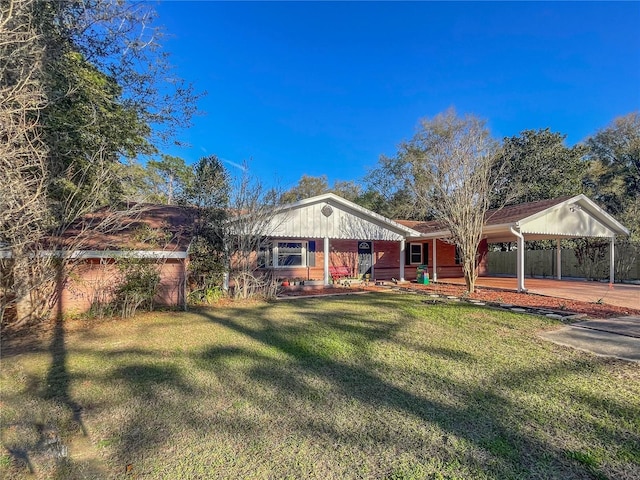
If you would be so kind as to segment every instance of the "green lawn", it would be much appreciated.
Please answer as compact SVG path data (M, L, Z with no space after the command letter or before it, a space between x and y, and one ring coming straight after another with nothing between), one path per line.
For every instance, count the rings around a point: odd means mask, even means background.
M28 353L2 355L0 477L25 478L31 468L33 478L229 478L471 478L613 478L640 478L640 370L639 365L600 358L545 342L537 337L538 331L559 326L551 320L458 304L432 305L419 296L383 293L324 299L298 299L294 301L222 307L183 313L156 313L125 321L108 321L71 334L58 327L51 343Z

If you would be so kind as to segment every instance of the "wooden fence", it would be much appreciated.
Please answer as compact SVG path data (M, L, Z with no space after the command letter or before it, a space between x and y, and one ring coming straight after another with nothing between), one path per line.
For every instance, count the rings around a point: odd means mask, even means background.
M590 260L580 263L573 249L562 249L561 268L562 277L571 277L601 279L609 279L609 256L608 245L601 256L594 260ZM547 278L554 278L556 274L556 249L551 250L525 250L525 275L529 276ZM615 280L640 280L640 252L632 247L625 245L616 247L616 257ZM489 275L496 274L516 274L516 251L489 251L487 265Z

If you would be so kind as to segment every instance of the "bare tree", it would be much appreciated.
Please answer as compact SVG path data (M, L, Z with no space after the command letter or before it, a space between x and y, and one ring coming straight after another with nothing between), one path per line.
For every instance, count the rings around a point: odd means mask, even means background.
M5 311L14 304L15 300L28 292L30 266L28 249L34 237L38 239L48 224L48 214L46 200L46 158L49 150L42 140L42 131L38 123L39 115L48 103L42 83L42 67L45 50L36 28L33 13L33 1L11 0L0 5L0 174L3 184L0 202L0 318L4 318Z
M404 159L403 172L408 181L404 185L411 185L416 200L424 210L441 223L442 227L450 232L450 242L456 245L459 251L468 292L473 292L478 274L478 250L486 215L491 203L495 183L501 173L492 168L496 158L497 143L490 135L484 121L468 114L461 119L452 108L434 118L421 120L419 129L412 140L401 145L399 155Z
M248 173L249 169L245 166L243 173L237 180L233 186L230 201L229 215L224 230L225 248L229 266L229 278L234 287L234 297L239 298L247 298L258 296L269 298L275 296L278 288L270 270L260 269L262 252L266 252L269 247L269 238L287 215L275 217L281 194L277 189L268 189L258 180L254 178Z
M154 11L146 4L97 0L93 2L21 0L4 0L0 5L0 177L3 181L0 209L0 318L4 321L7 308L16 320L15 306L61 276L59 269L69 264L58 260L70 250L81 247L84 230L80 231L72 244L54 245L55 241L82 215L123 199L120 177L123 162L140 154L150 153L178 127L187 124L195 106L191 87L178 79L168 79L167 55L160 50L161 31L152 25ZM119 212L112 219L92 228L117 228Z

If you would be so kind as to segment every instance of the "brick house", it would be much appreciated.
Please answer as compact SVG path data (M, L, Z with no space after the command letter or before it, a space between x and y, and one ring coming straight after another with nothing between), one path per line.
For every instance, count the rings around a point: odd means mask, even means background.
M264 247L253 255L258 270L271 272L275 278L314 280L328 286L333 276L364 277L380 280L415 280L418 265L426 265L432 282L445 277L462 277L462 267L454 245L447 242L448 232L437 222L394 221L331 193L327 193L275 208L264 232ZM58 308L67 313L87 311L95 300L101 285L112 283L117 274L116 259L124 257L147 259L158 262L161 280L155 302L169 306L186 306L186 288L189 246L192 238L193 210L184 207L161 205L142 205L137 214L122 221L120 227L106 233L91 228L92 222L100 223L100 216L107 210L85 217L77 227L66 231L60 239L77 263L72 275L65 278L58 296ZM628 230L584 195L579 195L512 206L487 212L482 240L478 249L479 274L486 275L486 256L490 242L516 242L518 251L518 290L524 290L524 260L525 240L555 239L559 243L562 238L589 237L608 238L614 247L615 235L628 235ZM615 248L611 249L610 263L614 262ZM81 235L83 242L74 244Z
M331 193L327 193L277 208L265 234L271 240L259 256L261 269L271 269L278 278L294 278L323 280L326 285L337 271L341 276L361 277L368 274L371 279L384 280L415 280L418 265L427 265L432 277L435 269L440 278L462 276L462 267L454 245L446 242L443 238L431 239L418 230L428 224L422 222L394 221ZM480 244L481 259L486 258L487 242ZM479 265L483 273L484 259Z
M154 303L166 306L186 306L186 285L189 247L194 216L189 208L167 205L135 204L134 208L121 215L105 208L84 217L54 239L57 250L67 250L66 258L72 267L62 281L62 286L54 297L52 308L68 314L87 312L95 301L109 301L116 280L123 274L122 259L135 259L150 262L156 266L160 281Z

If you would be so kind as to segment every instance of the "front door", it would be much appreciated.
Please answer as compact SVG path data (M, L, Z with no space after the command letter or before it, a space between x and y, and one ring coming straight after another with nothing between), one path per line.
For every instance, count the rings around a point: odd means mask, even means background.
M371 279L373 276L373 241L358 241L358 276L362 278L365 274L369 274Z

